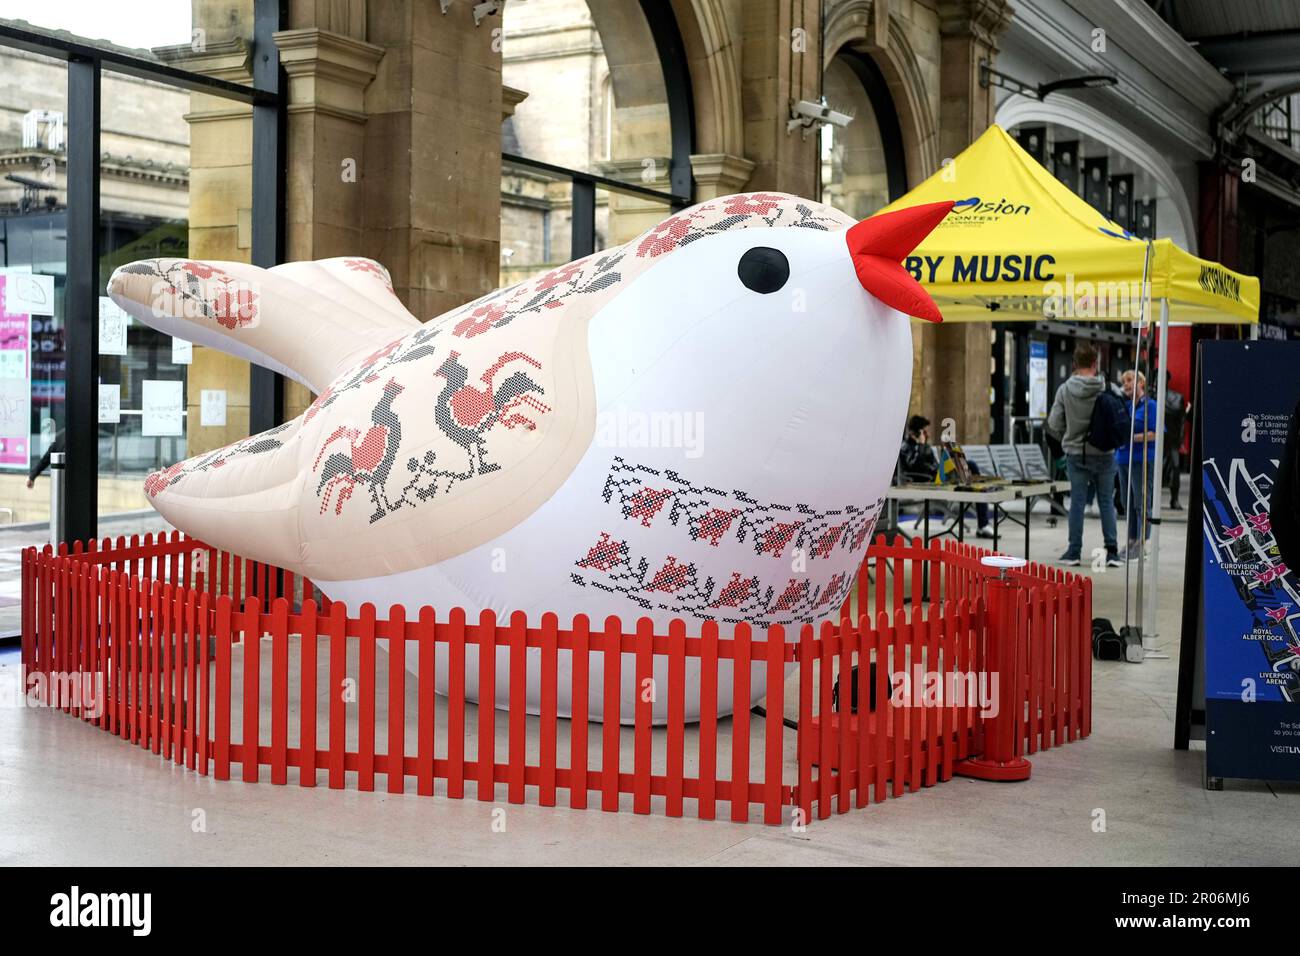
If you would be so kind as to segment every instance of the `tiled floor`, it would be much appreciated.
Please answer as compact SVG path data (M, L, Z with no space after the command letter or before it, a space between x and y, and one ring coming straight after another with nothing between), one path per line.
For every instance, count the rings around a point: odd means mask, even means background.
M718 864L833 865L842 864L1296 864L1300 853L1289 838L1300 787L1234 782L1222 793L1201 789L1202 753L1172 750L1185 525L1182 511L1165 524L1158 639L1171 658L1138 664L1096 663L1094 671L1094 733L1090 739L1035 756L1032 780L1014 785L960 780L808 826L805 833L782 827L509 805L503 818L504 787L496 803L252 784L199 777L60 714L7 706L0 710L0 863L229 864L233 863ZM1095 613L1122 619L1124 568L1095 574ZM1064 549L1065 521L1049 528L1039 516L1034 525L1035 559L1052 559ZM0 687L16 686L17 657L0 652ZM1101 542L1094 518L1086 531L1085 550ZM1097 832L1098 811L1104 811L1105 831ZM1021 543L1014 536L1005 543L1014 553Z

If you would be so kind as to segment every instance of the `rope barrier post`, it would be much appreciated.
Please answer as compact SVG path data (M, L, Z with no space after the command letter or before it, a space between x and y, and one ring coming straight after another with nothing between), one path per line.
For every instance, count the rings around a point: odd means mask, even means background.
M55 451L50 454L50 542L56 549L65 537L64 509L64 495L63 490L65 474L65 453Z
M981 755L960 761L953 766L953 774L984 780L1005 782L1029 780L1032 764L1017 753L1017 707L1023 708L1021 670L1018 659L1019 625L1015 603L1020 589L1009 575L1010 570L1025 567L1025 559L990 554L980 560L983 567L997 569L997 576L987 579L987 605L988 639L986 662L990 674L997 676L997 711L984 719L983 751Z

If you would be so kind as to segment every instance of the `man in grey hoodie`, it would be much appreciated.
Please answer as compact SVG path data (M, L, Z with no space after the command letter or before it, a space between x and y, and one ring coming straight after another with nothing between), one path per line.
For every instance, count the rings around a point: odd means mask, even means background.
M1072 376L1058 389L1047 422L1047 431L1059 440L1066 455L1067 471L1071 485L1067 551L1061 556L1061 562L1073 566L1081 565L1084 511L1090 490L1095 491L1101 520L1108 565L1118 567L1123 565L1118 556L1115 509L1113 495L1116 471L1114 454L1095 448L1086 441L1093 411L1098 396L1106 385L1098 373L1098 355L1094 346L1082 341L1074 350Z

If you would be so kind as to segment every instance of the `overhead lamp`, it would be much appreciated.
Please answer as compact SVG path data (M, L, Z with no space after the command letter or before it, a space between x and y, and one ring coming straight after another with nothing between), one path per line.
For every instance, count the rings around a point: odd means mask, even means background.
M1008 90L1014 94L1024 95L1041 101L1052 93L1070 89L1095 89L1116 86L1119 80L1116 76L1108 74L1083 74L1042 83L1035 85L1016 78L993 68L987 59L980 62L980 87L985 88L992 86Z

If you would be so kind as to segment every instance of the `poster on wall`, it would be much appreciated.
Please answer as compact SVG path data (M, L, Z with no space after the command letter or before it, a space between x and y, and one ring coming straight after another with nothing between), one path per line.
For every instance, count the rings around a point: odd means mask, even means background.
M6 270L2 302L4 310L7 314L45 315L49 316L54 314L54 276L34 273L26 269Z
M1201 345L1202 510L1203 550L1201 611L1204 633L1207 776L1300 781L1300 577L1282 561L1269 521L1270 497L1293 408L1300 397L1300 378L1294 373L1300 362L1300 343L1215 341Z
M192 364L192 343L188 340L172 337L172 352L171 359L174 364L183 364L187 365Z
M1030 342L1028 373L1029 392L1028 411L1030 418L1046 418L1048 414L1048 358L1046 342L1034 340Z
M212 389L202 389L201 393L200 416L200 425L205 427L226 426L227 395L226 390Z
M98 393L98 424L120 424L120 385L115 383L111 384L100 383Z
M127 331L129 315L106 296L99 296L99 351L101 355L127 355Z
M183 423L184 402L183 397L183 383L178 381L152 380L142 380L142 436L149 437L181 436L184 432Z
M10 286L20 277L16 272L0 275L0 319L0 467L27 469L29 462L29 450L31 423L31 313L12 313L7 307L9 302L20 303L19 297L9 295Z

